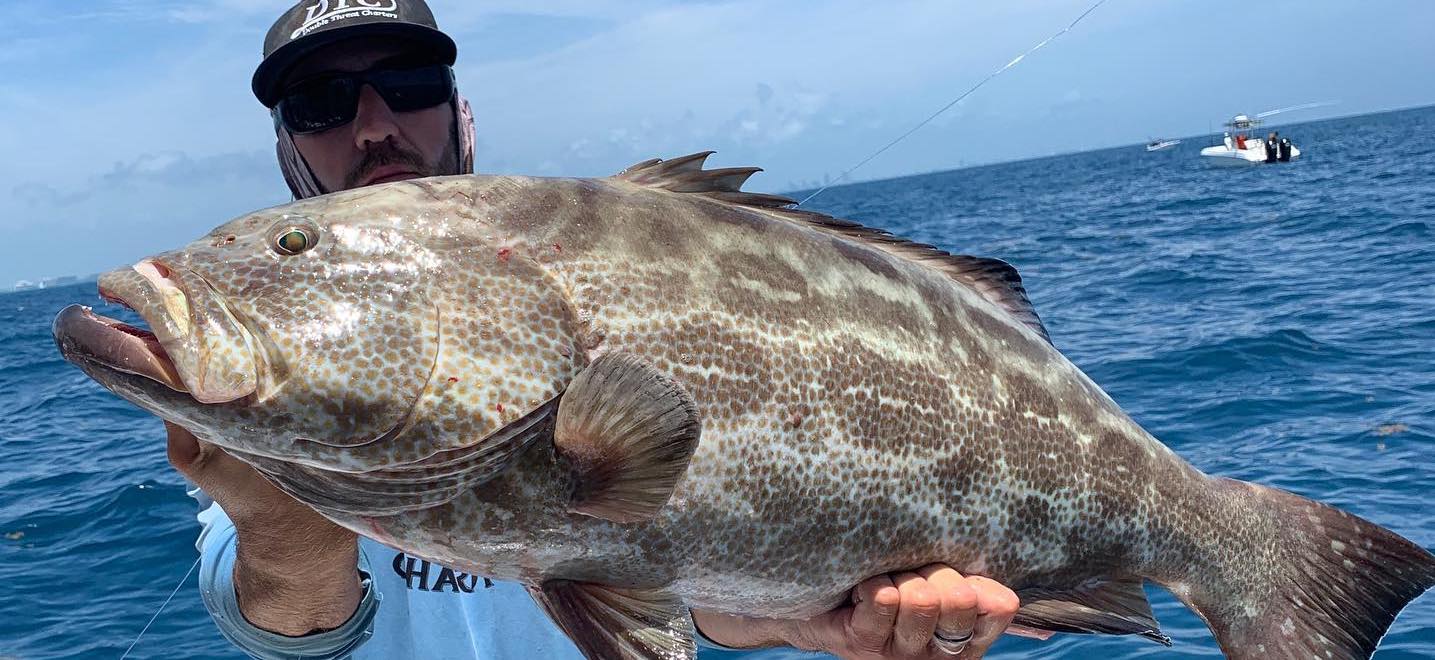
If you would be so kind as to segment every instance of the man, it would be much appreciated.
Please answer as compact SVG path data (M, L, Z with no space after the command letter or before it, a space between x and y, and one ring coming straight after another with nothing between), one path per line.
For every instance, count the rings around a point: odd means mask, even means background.
M1278 136L1277 132L1272 131L1268 136L1264 144L1265 152L1265 163L1273 163L1277 162L1279 145Z
M249 466L175 426L167 425L170 462L216 503L202 512L200 592L223 635L250 655L267 658L511 658L577 658L576 648L538 609L521 585L497 583L411 557L338 527L276 489ZM473 172L473 125L467 102L456 92L452 71L457 47L437 27L423 0L306 0L283 14L268 33L252 90L273 115L281 170L296 198L416 177ZM1008 625L1018 608L1014 593L988 579L963 577L946 566L930 566L916 572L876 577L853 590L854 604L808 621L758 621L694 611L706 654L722 654L720 647L794 646L857 658L979 658Z

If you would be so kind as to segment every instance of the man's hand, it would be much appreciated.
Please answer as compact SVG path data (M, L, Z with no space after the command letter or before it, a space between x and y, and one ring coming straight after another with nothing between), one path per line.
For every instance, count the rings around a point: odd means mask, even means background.
M853 603L806 621L778 621L738 617L693 611L694 620L701 631L715 642L736 648L781 645L831 653L847 660L895 659L908 660L973 660L982 657L1013 620L1019 607L1017 595L1003 585L984 577L965 577L946 565L934 564L914 572L879 576L862 583L852 591ZM933 640L938 631L944 638L959 640L970 635L968 643L950 645L961 650L954 653Z
M241 612L253 626L290 637L338 627L350 618L361 600L362 590L357 571L357 536L331 522L274 487L253 468L212 445L203 442L184 429L166 422L169 461L175 468L219 503L234 523L237 537L234 583Z

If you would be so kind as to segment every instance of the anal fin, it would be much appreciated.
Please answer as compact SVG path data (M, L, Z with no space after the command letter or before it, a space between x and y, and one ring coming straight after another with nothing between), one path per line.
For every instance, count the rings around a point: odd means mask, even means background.
M668 501L697 446L701 428L696 404L680 385L648 363L631 354L617 352L601 355L574 379L560 399L554 435L555 449L573 471L570 511L618 522L634 522L649 519Z
M552 580L539 587L528 587L537 602L590 660L688 660L696 657L693 624L688 609L681 600L669 592L658 589L627 589L592 583Z
M1093 634L1128 635L1137 634L1170 647L1171 641L1169 637L1161 633L1143 589L1141 579L1094 579L1070 589L1034 588L1021 590L1017 593L1022 604L1013 624L1040 631Z

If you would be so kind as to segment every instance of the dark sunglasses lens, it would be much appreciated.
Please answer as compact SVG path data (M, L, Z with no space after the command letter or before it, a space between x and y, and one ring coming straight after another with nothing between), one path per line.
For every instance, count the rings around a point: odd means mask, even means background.
M408 112L430 108L449 101L454 92L454 82L451 69L443 64L416 68L384 71L373 73L372 82L391 109L396 112Z
M282 122L292 132L298 134L319 132L342 125L354 119L357 109L357 86L351 79L336 78L307 83L294 89L281 100L279 107Z

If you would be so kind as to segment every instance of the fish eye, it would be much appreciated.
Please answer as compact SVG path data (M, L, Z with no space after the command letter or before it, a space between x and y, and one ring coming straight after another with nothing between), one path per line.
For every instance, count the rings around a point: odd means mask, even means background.
M305 229L297 227L289 227L279 232L276 236L274 242L274 249L282 255L296 255L313 247L317 241Z

